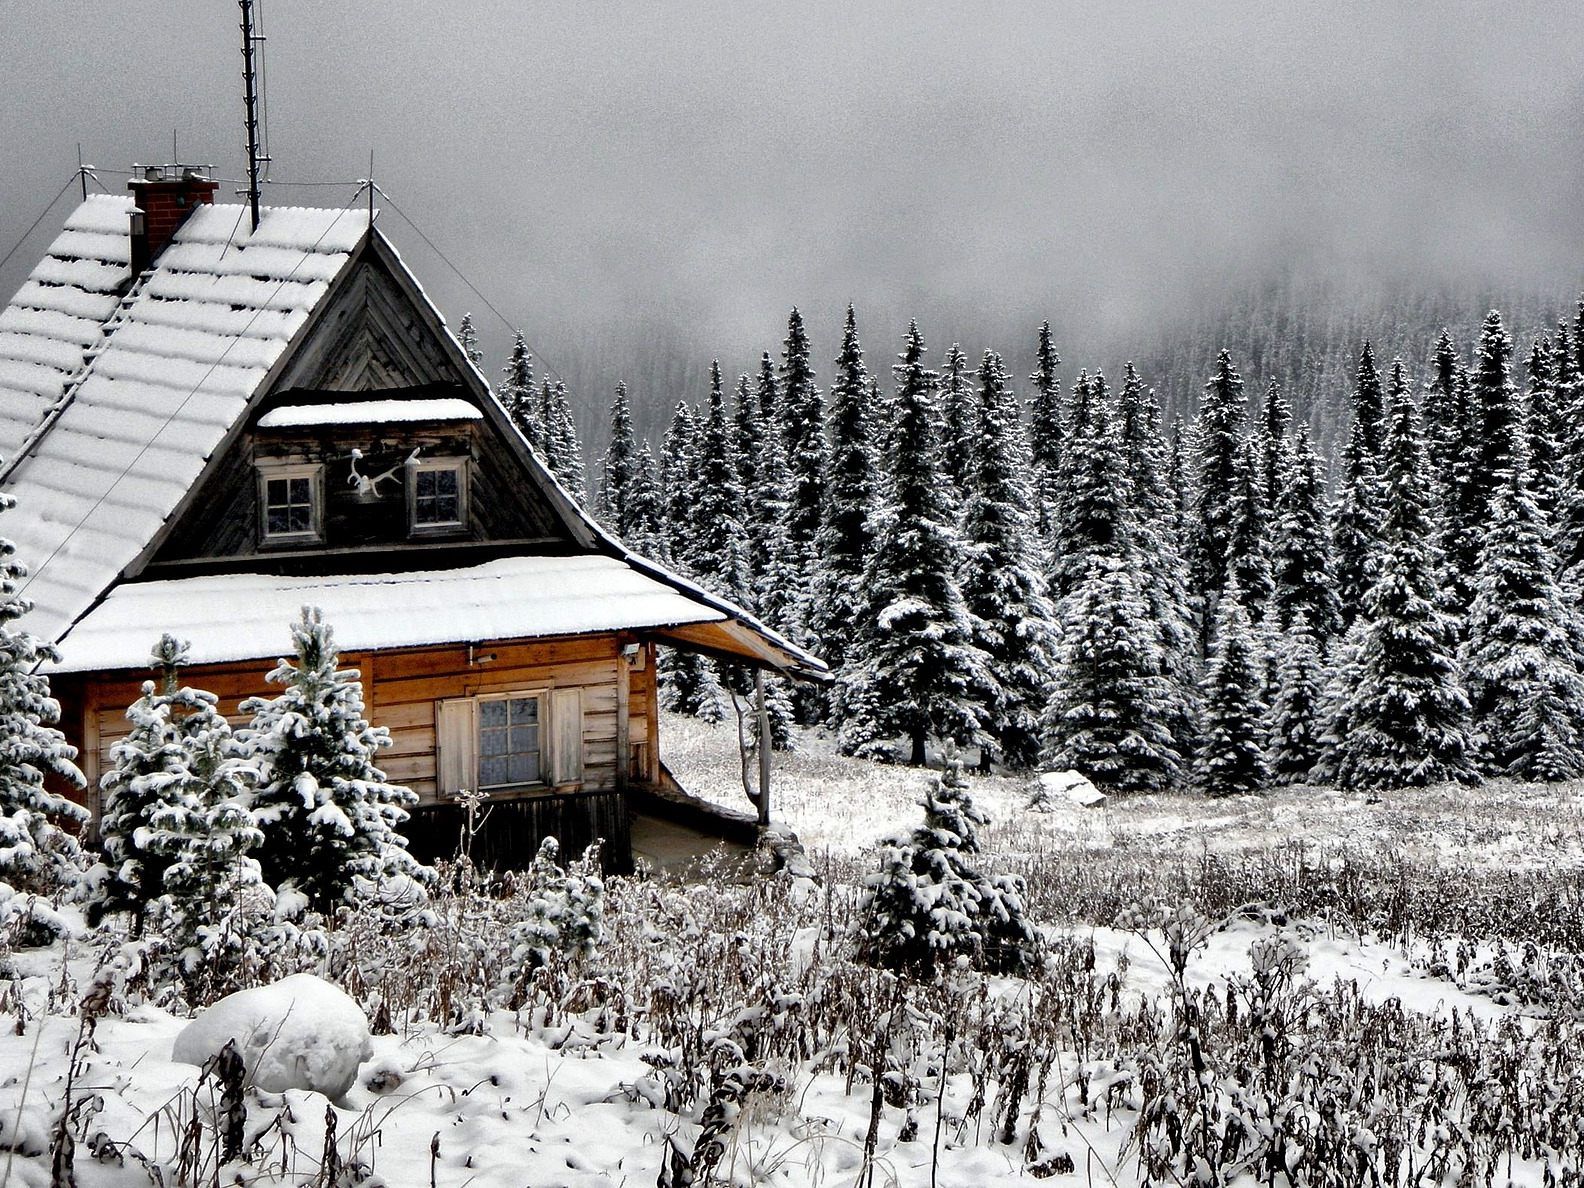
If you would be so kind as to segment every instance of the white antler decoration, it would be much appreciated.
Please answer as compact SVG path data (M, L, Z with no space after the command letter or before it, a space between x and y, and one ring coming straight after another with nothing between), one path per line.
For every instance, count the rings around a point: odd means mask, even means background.
M400 486L401 480L398 474L404 467L416 461L419 452L417 448L402 462L398 463L380 474L372 476L363 475L358 470L357 464L364 456L360 449L354 448L351 452L352 465L347 485L355 487L355 497L366 502L379 498L379 483L389 480Z

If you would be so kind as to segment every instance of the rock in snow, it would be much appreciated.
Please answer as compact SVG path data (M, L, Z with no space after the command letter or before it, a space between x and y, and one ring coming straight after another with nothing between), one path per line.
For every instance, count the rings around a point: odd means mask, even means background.
M1038 777L1038 786L1030 807L1047 812L1051 810L1057 802L1064 799L1080 807L1090 808L1103 806L1106 800L1105 794L1099 791L1088 778L1075 770L1043 772Z
M173 1061L199 1066L220 1051L229 1040L235 1039L247 1070L248 1082L269 1093L295 1089L316 1091L337 1100L354 1084L360 1066L372 1053L368 1020L359 1005L339 988L311 974L297 974L272 984L232 993L203 1011L176 1038L172 1052Z

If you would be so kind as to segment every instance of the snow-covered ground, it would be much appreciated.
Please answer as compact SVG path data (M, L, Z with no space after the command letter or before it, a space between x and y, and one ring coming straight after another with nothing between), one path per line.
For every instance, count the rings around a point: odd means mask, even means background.
M237 1183L321 1184L327 1120L334 1120L338 1160L374 1177L327 1182L548 1188L654 1184L668 1141L691 1152L700 1127L661 1108L662 1082L645 1058L655 1045L600 1030L585 1018L532 1027L519 1015L497 1010L484 1021L484 1034L450 1034L430 1025L376 1038L355 1086L333 1105L319 1093L248 1091L247 1142L258 1136L262 1153ZM101 1020L78 1067L73 1097L97 1140L78 1150L79 1188L118 1188L155 1182L147 1166L180 1167L187 1149L196 1184L214 1174L213 1143L192 1142L216 1113L217 1091L170 1053L187 1020L147 1005ZM859 1173L870 1108L869 1090L813 1063L778 1066L786 1086L745 1106L726 1140L720 1183L793 1185L852 1184ZM0 1182L35 1188L50 1184L47 1157L79 1024L49 1007L52 987L88 984L93 958L53 950L19 956L17 994L32 1014L22 1033L0 1039L0 1135L15 1152L0 1165ZM926 1114L921 1138L899 1142L902 1111L886 1110L876 1148L875 1183L915 1187L1029 1186L1043 1179L1025 1168L1020 1146L990 1142L991 1123L964 1121L974 1089L967 1073L948 1076L938 1163L932 1175L933 1110ZM1410 1011L1494 1021L1515 1011L1416 972L1397 948L1304 929L1311 978L1355 982L1362 1000L1378 1004L1397 997ZM1069 1087L1051 1090L1041 1132L1044 1149L1088 1157L1095 1183L1138 1183L1137 1152L1126 1148L1128 1115L1086 1116ZM1167 966L1138 935L1100 928L1093 933L1099 976L1125 965L1130 997L1158 999L1171 993ZM1271 930L1246 924L1216 934L1190 968L1190 983L1213 991L1249 974L1248 945ZM1519 1162L1516 1183L1540 1183L1540 1166Z
M1037 980L963 978L944 991L914 989L899 1012L896 984L839 954L852 907L851 887L703 879L693 885L612 884L607 946L598 959L519 1012L502 1008L491 928L466 920L466 903L436 910L459 925L342 981L368 1010L385 1001L392 1019L343 1097L249 1089L242 1096L248 1161L215 1174L225 1117L223 1089L171 1054L188 1016L156 1007L138 984L117 985L88 1033L78 1010L103 953L82 942L10 953L0 983L0 1187L44 1188L68 1092L78 1188L225 1183L460 1188L663 1185L662 1167L705 1146L710 1087L746 1068L765 1078L719 1109L721 1156L710 1184L961 1188L1052 1182L1127 1186L1149 1182L1139 1135L1163 1151L1177 1122L1161 1122L1159 1084L1185 1074L1178 1011L1200 1011L1212 1069L1231 1070L1258 1051L1263 1027L1245 1017L1274 1003L1285 1015L1273 1034L1305 1055L1289 1055L1294 1096L1275 1102L1221 1088L1215 1109L1244 1109L1254 1130L1271 1124L1263 1110L1308 1110L1303 1092L1357 1094L1303 1125L1335 1126L1357 1144L1402 1142L1413 1176L1442 1174L1438 1151L1502 1151L1502 1126L1567 1137L1584 1111L1574 1069L1584 1048L1584 982L1567 948L1522 951L1498 915L1440 935L1380 932L1340 908L1333 918L1299 918L1266 901L1207 919L1180 915L1196 942L1178 983L1161 926L1069 918L1049 931L1058 963ZM1153 863L1214 849L1255 864L1294 840L1458 863L1495 883L1515 870L1582 871L1578 789L1508 785L1362 798L1311 788L1221 803L1160 796L1030 814L1026 782L992 775L971 788L998 823L984 835L986 869L1028 852L1136 855L1140 899L1154 886ZM841 759L824 739L803 735L797 752L776 758L776 809L811 848L849 872L876 838L916 824L923 773ZM731 729L669 719L667 763L690 789L742 805ZM1493 1183L1544 1184L1547 1150L1501 1158ZM878 1058L888 1068L868 1180L864 1152L877 1100L870 1074ZM1012 1099L1010 1142L1000 1141L1004 1093L1025 1051L1023 1104ZM1483 1100L1460 1078L1512 1076ZM1396 1079L1386 1115L1369 1099L1378 1078ZM1267 1178L1228 1160L1226 1182L1251 1185ZM667 1100L684 1068L701 1079L683 1101ZM1578 1150L1550 1150L1554 1171L1579 1168ZM362 1039L345 1019L322 1031ZM1416 1095L1451 1086L1427 1105Z
M1502 869L1549 867L1558 863L1584 865L1584 784L1525 784L1497 780L1472 789L1456 785L1367 795L1306 786L1277 789L1263 795L1206 800L1176 794L1112 797L1099 809L1059 803L1048 813L1025 812L1034 789L1027 779L993 775L972 778L972 796L993 818L986 839L991 848L1090 847L1190 847L1231 854L1299 841L1317 847L1350 847L1427 861L1444 860ZM918 800L928 774L912 768L844 758L836 753L834 740L820 732L799 732L795 751L775 754L772 776L773 814L796 831L811 853L854 854L919 821ZM734 724L709 725L690 718L666 714L661 729L666 763L684 786L707 799L744 809Z

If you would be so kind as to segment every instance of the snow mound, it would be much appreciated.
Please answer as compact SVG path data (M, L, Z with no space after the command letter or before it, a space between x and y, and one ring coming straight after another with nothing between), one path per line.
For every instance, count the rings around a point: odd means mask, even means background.
M235 992L204 1010L177 1036L171 1053L174 1062L200 1066L234 1039L246 1066L248 1082L269 1093L293 1089L317 1091L334 1100L343 1096L356 1080L360 1064L372 1054L368 1020L359 1005L339 988L311 974L297 974L268 985Z
M1058 802L1065 800L1080 807L1090 808L1103 806L1107 800L1105 794L1099 791L1091 781L1076 770L1042 772L1037 778L1037 786L1030 807L1038 811L1051 812Z

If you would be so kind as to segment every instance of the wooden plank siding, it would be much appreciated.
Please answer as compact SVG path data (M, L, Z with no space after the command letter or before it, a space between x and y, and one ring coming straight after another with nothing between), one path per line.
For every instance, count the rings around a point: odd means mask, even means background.
M531 641L497 641L473 645L473 663L465 644L344 655L343 667L360 669L364 680L366 711L372 722L389 730L393 745L381 751L376 762L391 781L407 786L420 796L420 811L408 828L416 852L450 854L457 836L456 809L437 798L436 703L440 700L525 690L579 690L581 694L583 771L581 783L497 804L500 837L491 837L492 863L530 860L533 850L517 853L527 834L553 820L559 822L568 848L606 835L616 870L629 860L625 800L620 794L629 775L643 779L656 764L657 705L652 647L642 646L632 661L622 651L632 638L610 634ZM124 710L139 696L144 673L96 674L73 686L63 727L82 752L80 763L90 781L89 806L98 812L98 778L111 764L111 747L129 732ZM234 664L195 666L182 671L183 683L215 693L227 718L239 726L248 719L238 711L241 701L278 691L264 679L272 663L251 661ZM618 753L619 680L627 681L628 736L645 746ZM425 835L444 833L443 843Z

